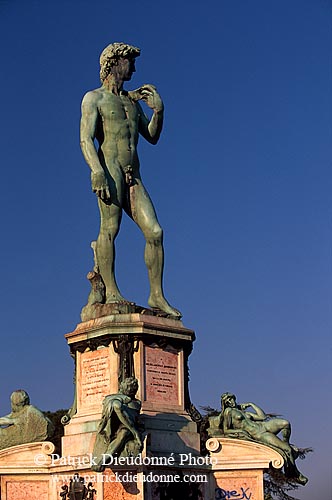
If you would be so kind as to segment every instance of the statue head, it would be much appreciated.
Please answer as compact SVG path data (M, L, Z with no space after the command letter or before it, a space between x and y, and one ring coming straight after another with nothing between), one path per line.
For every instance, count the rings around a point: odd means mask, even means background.
M134 398L138 389L138 381L135 377L130 377L123 380L120 385L119 390L120 393L132 397L130 398Z
M102 83L112 71L112 67L113 68L118 65L119 61L122 59L126 59L134 61L134 59L140 55L140 49L134 46L129 45L121 42L116 42L107 46L102 52L100 56L100 78Z
M234 394L227 392L221 395L221 410L223 411L228 407L236 407L236 397Z
M27 392L21 389L17 390L12 393L10 398L11 400L11 407L13 412L17 411L23 407L30 404L30 400L29 396Z

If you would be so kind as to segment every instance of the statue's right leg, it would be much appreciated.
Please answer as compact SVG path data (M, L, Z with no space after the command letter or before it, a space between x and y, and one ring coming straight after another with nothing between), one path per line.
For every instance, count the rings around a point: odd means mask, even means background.
M98 269L106 288L106 303L118 302L125 301L118 288L115 277L115 247L114 242L119 230L122 215L122 211L121 207L112 203L111 205L107 205L98 198L98 204L100 212L100 230L96 245L96 256Z
M272 433L276 435L280 432L281 432L284 441L289 444L289 441L291 433L291 427L290 422L284 419L278 418L272 418L272 419L266 422L265 423L265 427L267 431Z
M112 456L116 453L121 453L123 450L128 440L132 435L130 431L125 428L121 428L123 429L119 429L115 438L110 444L107 450L105 455L108 456Z

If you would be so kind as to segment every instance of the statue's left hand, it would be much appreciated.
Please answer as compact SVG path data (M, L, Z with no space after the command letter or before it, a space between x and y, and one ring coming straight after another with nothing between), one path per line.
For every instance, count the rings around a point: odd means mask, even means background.
M155 86L151 84L146 84L139 88L141 98L150 108L157 112L161 112L164 108L162 100Z
M239 405L242 411L243 410L244 410L251 406L251 403L243 403Z

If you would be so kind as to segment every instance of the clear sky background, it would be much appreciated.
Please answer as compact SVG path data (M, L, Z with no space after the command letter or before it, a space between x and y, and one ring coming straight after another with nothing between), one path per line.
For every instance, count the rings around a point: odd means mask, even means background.
M196 330L197 338L190 360L190 391L194 404L218 407L221 392L233 391L241 402L254 401L268 411L284 414L293 424L293 442L299 446L312 446L316 451L298 466L311 480L297 495L301 500L328 499L331 493L331 187L331 90L332 8L329 0L225 0L149 2L0 0L1 102L1 195L0 199L2 283L0 294L1 322L0 414L8 413L10 392L21 387L29 391L33 404L46 411L70 406L73 398L72 374L73 366L63 334L74 330L90 289L85 274L93 267L90 243L98 235L98 208L90 184L90 174L79 147L80 101L85 92L99 86L99 53L111 41L125 41L142 48L135 75L126 88L133 89L144 83L155 83L164 100L166 111L164 132L157 147L140 141L141 172L165 232L165 290L168 300L182 311L184 325ZM124 217L117 243L117 278L124 297L146 306L149 285L143 260L144 239L134 224Z

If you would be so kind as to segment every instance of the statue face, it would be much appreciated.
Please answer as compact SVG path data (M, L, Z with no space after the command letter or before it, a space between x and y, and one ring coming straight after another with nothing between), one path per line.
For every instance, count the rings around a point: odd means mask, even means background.
M120 78L124 81L129 81L131 78L133 73L136 71L135 66L135 59L133 58L127 59L129 58L120 58L118 62L117 69L118 74Z
M138 389L138 386L136 382L134 382L130 384L126 392L127 395L133 398L135 395Z
M226 407L230 407L232 408L236 407L236 400L234 396L233 395L229 395L229 396L225 398L224 403Z

